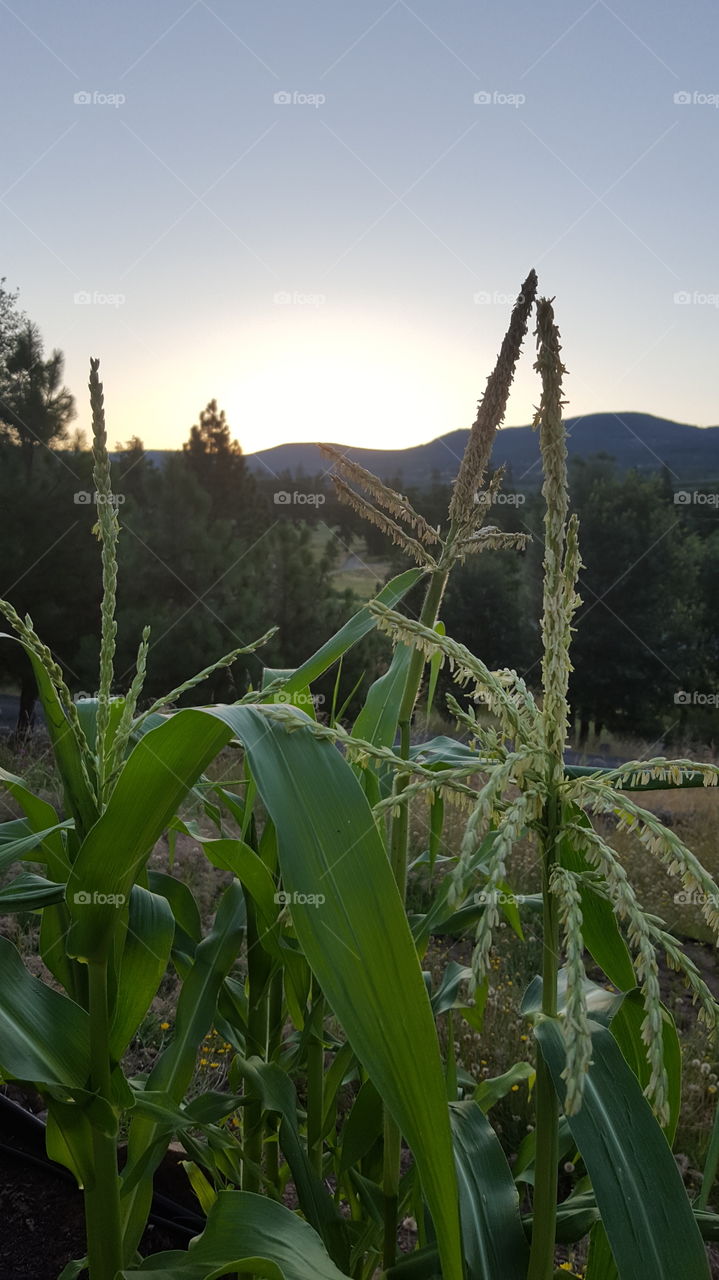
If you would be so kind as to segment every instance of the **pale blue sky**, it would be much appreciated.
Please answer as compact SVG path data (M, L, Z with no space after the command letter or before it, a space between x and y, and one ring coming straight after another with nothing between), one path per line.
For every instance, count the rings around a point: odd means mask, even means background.
M707 426L719 422L715 370L719 341L719 267L716 244L719 90L717 10L711 2L478 3L366 0L365 4L159 0L0 1L0 39L5 54L0 96L6 128L0 175L0 269L46 337L67 353L67 382L79 401L78 426L87 426L85 385L90 354L102 358L111 442L138 433L149 447L177 447L206 401L216 396L246 450L304 438L400 448L469 424L506 325L511 301L529 267L537 266L542 291L554 296L564 343L571 413L637 409ZM516 383L507 422L527 423L537 396L530 345Z

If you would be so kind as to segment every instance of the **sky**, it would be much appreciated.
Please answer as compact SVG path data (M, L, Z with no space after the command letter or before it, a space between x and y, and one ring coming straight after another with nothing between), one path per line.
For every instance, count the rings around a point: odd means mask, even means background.
M542 293L553 297L563 340L570 414L634 409L704 426L719 423L715 372L719 331L719 269L716 233L719 116L718 15L712 0L689 3L550 0L546 3L369 0L357 3L213 0L65 0L0 0L0 43L4 51L0 100L6 128L0 171L0 271L47 342L66 353L66 382L78 401L77 427L88 430L87 376L90 355L100 357L111 445L139 434L148 448L178 448L208 401L215 397L246 452L301 439L400 449L470 425L523 278L535 266ZM506 424L527 424L538 395L531 337L515 382Z

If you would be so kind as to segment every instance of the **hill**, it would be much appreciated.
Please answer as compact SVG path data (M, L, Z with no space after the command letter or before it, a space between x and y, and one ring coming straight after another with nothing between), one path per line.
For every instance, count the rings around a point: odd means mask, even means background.
M708 483L719 479L719 427L702 428L640 413L600 413L566 419L569 456L586 458L603 452L614 458L620 470L652 471L667 466L675 488L687 482ZM469 431L456 429L426 444L399 450L383 450L337 445L363 466L384 479L400 478L403 487L425 486L434 480L447 483L455 478ZM503 429L498 433L492 457L493 466L505 465L516 488L533 488L540 482L538 435L528 426ZM289 443L245 455L249 466L259 477L310 476L325 472L328 466L314 443ZM161 451L148 451L149 456L160 466L166 454Z
M621 470L637 469L646 472L668 466L675 484L690 481L710 481L719 477L719 427L700 428L640 413L602 414L566 419L569 456L588 457L602 452L612 456ZM468 430L456 430L425 444L402 450L380 450L351 447L347 451L356 461L382 478L401 477L404 486L418 486L430 483L434 479L446 482L454 479L465 447ZM502 429L497 435L492 457L493 466L504 464L511 472L513 483L520 487L533 487L539 482L539 450L537 433L528 427ZM276 475L283 473L313 475L328 468L315 444L287 444L248 455L248 463L257 474Z

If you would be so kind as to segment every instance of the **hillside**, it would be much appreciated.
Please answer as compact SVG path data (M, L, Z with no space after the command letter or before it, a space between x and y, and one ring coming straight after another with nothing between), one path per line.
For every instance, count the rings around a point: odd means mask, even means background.
M630 413L601 413L567 419L569 456L586 458L601 452L612 456L621 470L637 469L646 472L668 466L674 488L688 482L719 483L719 427L699 428L646 414ZM403 450L381 450L337 445L363 466L386 480L399 477L403 486L424 486L435 480L447 483L455 477L469 431L455 430L428 443ZM492 456L493 466L506 465L513 484L520 488L532 488L539 482L539 454L537 434L529 426L499 431ZM247 454L248 465L259 476L313 476L328 469L315 443L290 443ZM167 451L149 451L148 456L160 467Z
M719 478L719 427L700 428L640 413L602 414L567 419L569 456L587 457L602 452L614 457L620 469L649 471L668 466L675 484L687 481L711 481ZM383 478L400 476L405 486L428 484L433 478L445 482L454 479L469 431L457 429L426 444L403 450L381 450L350 448L347 452L360 464ZM538 435L528 426L501 430L497 437L492 457L493 466L503 464L510 468L513 482L519 487L534 487L539 477ZM315 444L287 444L248 455L248 462L258 474L314 474L327 468Z

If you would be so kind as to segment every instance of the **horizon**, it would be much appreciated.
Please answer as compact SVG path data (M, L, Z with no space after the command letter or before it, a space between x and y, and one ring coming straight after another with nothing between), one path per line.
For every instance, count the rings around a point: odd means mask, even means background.
M277 448L288 446L306 447L311 446L317 447L325 443L342 448L361 450L370 449L374 452L399 452L430 445L458 431L467 431L471 428L458 427L425 440L420 440L400 446L369 445L352 441L340 440L299 439L281 442L275 445L264 446L251 450L242 448L243 455L249 457ZM568 414L564 420L567 425L571 424L576 425L594 417L607 417L614 418L621 422L622 418L635 417L652 418L682 428L686 427L702 431L711 431L719 428L719 424L711 424L703 425L666 418L662 415L647 412L640 410L621 411L613 410L599 410L580 415ZM145 451L149 453L182 451L182 440L177 446L155 447L145 444ZM532 429L530 422L509 425L504 423L498 432L514 431ZM115 458L121 450L113 448L110 454Z

